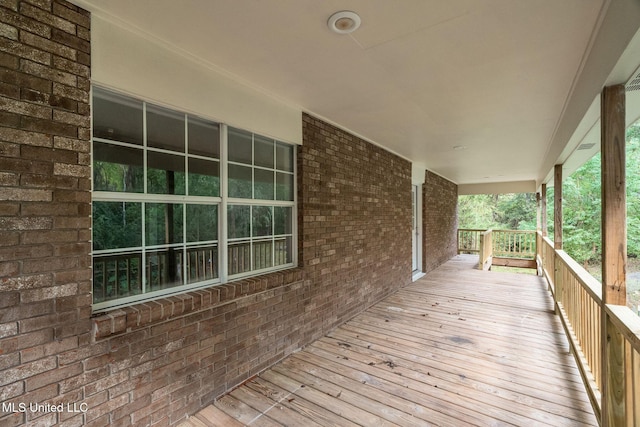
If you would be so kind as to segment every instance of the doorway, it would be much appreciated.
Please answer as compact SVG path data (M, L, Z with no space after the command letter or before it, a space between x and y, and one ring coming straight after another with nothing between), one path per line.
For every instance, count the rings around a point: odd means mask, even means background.
M414 281L423 276L421 262L422 252L422 204L421 185L412 185L412 273Z

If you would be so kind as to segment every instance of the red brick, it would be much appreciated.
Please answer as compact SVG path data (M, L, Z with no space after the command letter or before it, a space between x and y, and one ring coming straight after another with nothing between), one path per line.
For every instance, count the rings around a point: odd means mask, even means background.
M50 12L52 7L52 0L27 0L27 2L32 4L48 12ZM22 2L21 5L23 7L25 2ZM22 13L22 8L21 11Z
M56 188L63 189L76 189L78 185L78 179L70 177L54 177L50 175L36 174L25 174L23 173L20 178L20 185L24 187L31 187L52 189Z
M73 177L86 178L90 177L90 167L83 165L79 165L60 163L54 163L54 175L71 176Z
M38 48L38 46L29 46L17 41L13 41L5 40L3 43L3 50L6 52L16 56L16 57L21 58L45 65L51 65L51 54ZM39 37L29 33L23 33L25 34L29 34L29 37Z
M53 231L42 232L32 231L26 231L23 235L22 243L25 244L52 243L59 243L74 242L78 240L78 236L77 231L73 230L66 231L64 230L57 230Z
M0 95L10 98L16 99L20 99L20 88L14 85L8 84L0 81ZM2 55L0 52L0 68L12 68L11 64L7 64L13 57L6 55Z
M34 332L24 333L21 330L21 334L18 337L18 344L17 348L18 350L27 348L46 343L51 342L53 337L53 330L49 328L47 329L42 329Z
M2 376L0 376L0 385L5 385L10 383L28 378L46 371L50 371L56 369L56 361L54 356L52 356L29 363L22 364L9 370L4 372Z
M77 337L70 337L65 339L55 341L34 347L25 349L20 352L21 362L28 362L48 356L54 355L78 346L78 341Z
M86 28L90 28L90 21L88 12L83 11L80 9L74 10L68 6L72 6L68 3L64 2L65 3L63 6L62 2L55 2L53 5L53 11L54 15L55 15L82 26Z
M36 75L32 75L15 70L5 69L0 72L0 81L24 89L29 89L44 93L50 93L52 90L52 82L46 79L44 79ZM3 122L5 125L11 123L5 119Z
M22 32L21 34L20 41L28 46L32 46L42 51L48 52L71 60L74 60L76 56L76 50L70 47L52 40L38 36L28 32ZM61 75L56 75L48 73L46 77L52 80L59 81L57 79L61 78ZM38 74L34 71L31 68L25 67L24 70L31 73ZM44 69L40 68L38 72L43 73Z
M72 32L63 31L53 28L51 36L51 40L55 41L61 44L69 47L77 51L81 51L85 53L90 53L90 42L79 37L75 36L75 30ZM77 58L75 56L71 59L75 60Z
M20 210L20 203L3 202L0 206L0 216L17 216ZM15 245L15 240L17 235L19 241L19 235L13 232L0 231L0 246L4 246Z
M75 24L68 21L55 16L48 12L30 5L27 3L22 3L20 7L20 12L25 16L29 17L42 23L44 23L50 26L54 26L62 30L70 33L74 33L76 28Z
M11 188L5 188L0 195L0 200L17 201L51 201L53 196L50 190L31 189Z
M52 87L52 95L68 98L88 105L89 99L88 92L84 90L79 89L74 86L65 85L57 82L53 82Z
M36 302L44 300L59 298L63 296L74 295L77 291L77 284L68 284L64 285L37 289L24 291L21 294L21 302L24 303Z
M22 215L27 216L53 216L51 217L60 216L78 216L82 217L79 213L79 208L77 204L71 203L22 203Z
M20 125L20 129L31 131L38 133L43 133L52 135L56 135L74 138L78 137L79 132L77 127L69 124L56 122L56 121L46 119L42 119L28 116L21 116Z
M424 238L423 263L423 271L428 272L432 270L457 254L457 185L433 173L426 171L423 189L423 232Z

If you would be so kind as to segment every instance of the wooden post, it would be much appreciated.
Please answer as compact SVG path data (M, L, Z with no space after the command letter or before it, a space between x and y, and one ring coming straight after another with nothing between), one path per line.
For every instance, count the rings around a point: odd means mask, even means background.
M625 425L625 414L624 341L609 320L606 310L606 304L626 305L626 270L627 246L626 235L625 118L625 88L623 84L604 88L601 97L601 189L602 211L602 327L602 404L602 427L611 427Z
M535 197L536 195L536 231L541 231L541 196L540 192L536 192Z
M541 219L542 235L546 237L548 235L547 216L547 185L542 183L541 188Z
M563 247L563 237L562 200L562 165L555 165L554 172L554 248L561 250Z

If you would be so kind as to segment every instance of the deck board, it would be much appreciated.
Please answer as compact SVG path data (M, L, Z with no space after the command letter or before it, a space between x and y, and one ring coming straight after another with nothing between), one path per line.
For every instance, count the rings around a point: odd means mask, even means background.
M552 302L542 277L509 273L498 273L476 270L477 256L459 255L436 270L387 298L217 401L181 425L185 427L227 425L230 421L253 426L370 426L598 426L558 318L554 315ZM188 424L190 420L197 420L198 424Z

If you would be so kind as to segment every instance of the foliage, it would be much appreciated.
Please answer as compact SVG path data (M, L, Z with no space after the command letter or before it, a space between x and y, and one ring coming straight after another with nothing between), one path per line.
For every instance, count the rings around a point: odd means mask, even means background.
M534 193L522 193L518 194L476 195L459 196L458 212L460 228L499 229L530 230L536 230L536 202Z
M601 259L601 179L600 154L598 153L570 176L563 179L563 249L577 261L583 264L596 263ZM536 204L534 195L530 193L518 194L460 196L459 201L459 220L460 228L483 228L536 229ZM633 258L640 257L640 122L630 126L627 132L626 161L627 207L627 248L628 256ZM548 235L553 237L554 223L554 187L549 187L547 194L547 213Z

